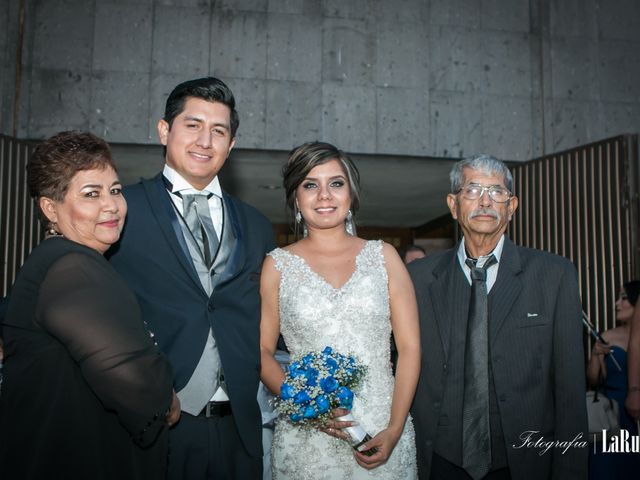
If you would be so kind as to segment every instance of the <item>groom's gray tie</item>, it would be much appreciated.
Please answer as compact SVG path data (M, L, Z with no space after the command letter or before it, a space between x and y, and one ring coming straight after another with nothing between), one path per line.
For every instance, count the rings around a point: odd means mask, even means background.
M201 357L186 387L178 393L182 410L193 415L198 415L213 396L220 385L221 364L216 344L211 331L210 331ZM183 215L186 225L193 237L207 269L211 267L219 246L219 240L212 221L208 203L208 199L212 194L185 194L175 193L183 199ZM212 292L210 283L205 283L204 287L209 296Z
M201 251L206 265L210 267L213 261L218 247L219 241L214 228L209 209L208 202L208 196L204 194L181 194L183 202L183 215L186 223Z
M464 364L464 382L462 431L463 447L463 467L472 478L476 480L485 476L489 471L491 463L490 413L489 408L489 377L488 300L486 280L487 269L498 261L492 254L481 267L477 267L475 260L467 259L466 263L471 270L472 287L467 328Z

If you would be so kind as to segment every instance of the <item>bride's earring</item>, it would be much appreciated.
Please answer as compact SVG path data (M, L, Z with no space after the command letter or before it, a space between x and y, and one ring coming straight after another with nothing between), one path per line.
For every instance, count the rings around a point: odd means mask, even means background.
M350 209L345 220L345 226L346 232L350 235L355 236L356 234L356 228L355 223L353 219L353 214L351 210L352 209Z
M295 222L297 223L301 223L302 221L302 217L297 199L296 197L294 205L295 217Z
M302 227L302 232L303 238L308 236L308 229L306 223L305 223L298 205L297 199L294 206L295 214L295 234L297 238L299 231L299 225L303 226Z

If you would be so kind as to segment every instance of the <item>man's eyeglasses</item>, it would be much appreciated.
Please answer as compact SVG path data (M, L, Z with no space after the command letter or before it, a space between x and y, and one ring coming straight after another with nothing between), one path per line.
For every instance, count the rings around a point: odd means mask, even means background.
M461 193L463 197L469 200L476 200L482 197L485 191L488 191L490 198L495 202L500 203L504 203L510 200L512 193L507 189L498 185L483 185L472 183L462 188L456 193Z

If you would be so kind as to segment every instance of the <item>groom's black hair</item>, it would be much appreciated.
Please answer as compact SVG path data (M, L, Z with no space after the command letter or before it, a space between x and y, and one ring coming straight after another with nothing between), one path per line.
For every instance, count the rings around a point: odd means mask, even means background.
M191 97L202 99L209 102L219 102L230 108L230 128L231 138L235 137L239 124L239 119L237 111L235 109L235 99L233 93L223 81L214 77L205 77L186 81L176 86L170 94L166 102L165 111L163 119L168 123L170 130L173 120L183 111L187 99Z

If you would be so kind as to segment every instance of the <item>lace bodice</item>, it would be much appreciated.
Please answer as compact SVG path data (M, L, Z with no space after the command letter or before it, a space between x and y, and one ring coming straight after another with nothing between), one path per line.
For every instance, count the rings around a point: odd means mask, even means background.
M311 269L304 259L279 248L271 253L281 274L281 282L279 295L280 331L292 355L322 350L327 344L340 353L352 354L369 367L369 375L390 377L390 341L391 327L389 319L388 281L382 253L382 241L367 242L357 256L355 270L347 282L339 288L334 287Z
M368 373L356 394L352 412L359 423L373 436L388 425L394 383L390 360L390 339L391 331L388 281L381 241L368 241L357 256L353 274L342 287L335 288L311 268L304 259L283 249L276 249L270 253L281 276L279 292L280 331L292 355L301 355L311 351L320 351L327 345L341 353L352 355L368 367ZM413 430L409 424L390 460L385 466L368 473L357 465L347 444L319 432L305 431L284 421L278 421L272 454L275 478L358 478L361 474L368 478L411 478L415 473L415 456ZM300 456L300 448L307 448L315 453ZM321 450L331 449L330 454Z

